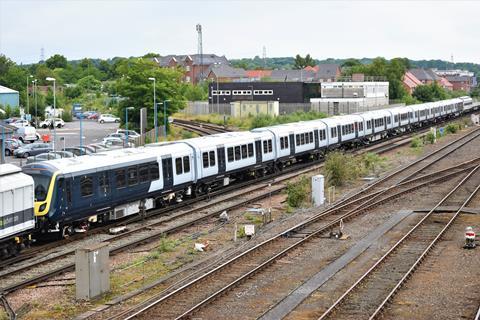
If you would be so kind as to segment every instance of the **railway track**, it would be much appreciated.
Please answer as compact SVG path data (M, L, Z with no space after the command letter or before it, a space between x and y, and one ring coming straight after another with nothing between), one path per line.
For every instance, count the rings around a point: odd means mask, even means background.
M175 318L179 319L191 317L194 313L234 287L253 276L286 254L291 252L315 237L328 231L342 221L353 217L362 211L379 204L432 183L436 183L450 179L461 173L450 171L454 168L443 169L443 173L450 172L442 176L438 172L433 172L428 175L410 179L401 183L397 183L392 187L367 195L361 191L343 201L336 207L328 210L248 250L220 265L215 265L213 269L197 278L178 287L165 291L155 299L147 302L120 316L129 319L163 318L168 319ZM471 169L472 161L469 166L463 168L462 172ZM422 165L417 168L417 173L424 170ZM374 201L370 200L380 195L384 196ZM407 171L402 177L410 175L412 171ZM393 172L390 176L398 177L398 173ZM374 189L374 183L365 189ZM416 163L420 163L426 158L422 158Z
M214 212L208 215L203 214L201 218L193 218L195 210L199 211L204 210L206 207L187 210L175 215L165 218L161 221L155 221L131 230L125 234L115 237L104 240L114 242L123 239L130 239L127 241L119 241L111 250L112 255L137 245L145 243L157 239L165 234L171 233L217 215L224 210L230 210L232 206ZM19 288L34 284L73 269L73 257L74 251L72 250L35 262L31 262L26 266L9 271L0 273L1 284L0 292L7 293L15 290ZM190 220L175 226L168 228L162 229L162 231L154 230L153 235L151 230L146 234L148 229L158 229L158 225L164 225L169 222L176 220L182 216L192 216ZM292 168L291 176L285 176L284 180L279 179L276 183L279 183L292 177L309 171L318 169L318 165L310 168L304 168L305 172L298 172L298 167ZM243 205L248 202L267 197L271 192L270 190L254 198L249 198L235 206ZM157 210L164 213L172 209L170 208ZM252 190L250 189L245 192L251 194ZM239 198L238 194L231 197ZM267 181L273 178L268 176ZM277 192L284 188L279 187ZM252 183L248 182L242 187ZM227 201L225 198L219 201ZM264 184L263 189L267 188ZM377 147L382 149L382 146ZM193 200L198 201L198 199Z
M173 124L180 127L184 129L198 134L202 136L210 135L220 133L230 132L231 131L222 126L211 124L180 119L174 119Z
M342 295L319 319L335 318L340 319L373 319L377 318L393 296L408 279L455 220L478 192L480 188L480 165L470 170L468 174L413 227L397 242L366 272L349 288ZM460 206L456 212L440 214L433 212L440 206Z

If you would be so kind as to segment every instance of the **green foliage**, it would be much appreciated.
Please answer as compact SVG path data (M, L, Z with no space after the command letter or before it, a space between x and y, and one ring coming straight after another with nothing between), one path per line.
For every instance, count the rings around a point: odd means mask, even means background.
M453 134L457 133L458 130L460 130L460 128L458 124L456 123L451 123L446 126L446 132L449 133Z
M189 139L194 137L194 134L190 131L184 130L183 129L181 133L182 139Z
M250 129L258 128L277 124L281 124L295 122L312 120L316 119L325 118L327 115L324 113L312 111L306 112L301 112L297 111L297 112L285 115L281 115L276 117L272 117L271 115L262 114L257 116L253 118L250 127Z
M178 70L159 68L153 61L142 59L131 58L127 60L123 60L116 68L123 76L116 81L116 90L118 94L124 98L119 104L117 108L117 113L121 118L124 123L125 107L133 107L134 110L129 111L129 123L132 123L134 129L139 127L139 117L140 109L144 107L149 110L153 110L153 82L147 79L153 76L156 80L156 96L159 114L163 116L163 101L170 100L166 102L166 111L167 117L179 110L184 108L186 101L185 97L182 93L182 73ZM153 111L148 113L148 129L153 127Z
M312 57L308 54L303 58L298 53L295 57L294 62L294 69L303 69L308 66L312 66L312 67L316 65L316 63Z
M101 82L91 75L82 78L78 80L77 85L80 88L86 91L91 91L96 92L100 90L101 88Z
M64 110L64 112L62 114L62 120L66 122L70 122L72 121L72 117L71 110Z
M340 152L336 151L328 154L326 158L324 168L327 178L331 185L338 186L343 185L345 182L350 181L358 177L361 172L361 166L358 166L358 162L354 159L352 155L344 154Z
M66 68L67 66L67 59L62 55L56 54L52 56L45 61L47 67L53 70L53 69L60 68Z
M178 244L178 241L173 239L169 239L165 237L163 237L160 242L159 247L158 245L157 251L161 253L170 252L172 252Z
M74 99L79 97L82 95L83 91L81 87L77 85L78 86L69 87L65 88L64 93L65 96L71 99Z
M310 187L310 183L308 177L302 176L299 181L293 182L288 182L286 190L287 194L287 204L291 207L297 208L303 205L307 199L309 193L308 190Z
M434 144L436 139L435 134L432 132L428 132L425 137L425 140L427 143Z
M208 100L208 82L204 82L201 84L197 85L193 85L188 83L183 85L182 90L182 92L186 100L191 101L197 101Z
M237 238L244 238L246 235L245 231L245 227L243 226L241 226L241 227L237 229Z
M379 167L383 167L385 166L386 158L384 157L380 157L378 154L369 152L370 153L367 153L362 156L362 160L364 168L369 172L371 172L375 173Z
M411 141L410 146L412 148L419 148L423 145L422 140L418 137L413 137Z
M413 97L417 99L421 102L429 102L443 100L450 98L449 94L447 94L446 90L441 87L435 82L434 83L427 85L423 85L416 87L412 95Z
M245 219L246 219L252 223L258 225L263 223L263 219L261 215L257 214L254 214L248 213L246 214L245 215Z

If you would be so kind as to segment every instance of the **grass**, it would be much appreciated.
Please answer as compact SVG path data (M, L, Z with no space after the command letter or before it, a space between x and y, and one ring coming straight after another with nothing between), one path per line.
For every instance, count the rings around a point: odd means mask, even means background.
M246 213L244 217L245 217L245 219L252 223L256 225L260 225L263 224L263 219L262 215L258 214Z

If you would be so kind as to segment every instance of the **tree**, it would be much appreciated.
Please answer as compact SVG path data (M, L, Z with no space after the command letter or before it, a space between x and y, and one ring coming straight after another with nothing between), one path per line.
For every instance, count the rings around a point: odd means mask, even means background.
M313 58L308 54L303 58L298 53L295 57L294 64L294 69L303 69L308 66L315 66L315 62Z
M139 119L140 109L144 107L147 108L148 122L149 129L153 127L153 90L152 88L153 82L147 78L154 77L156 80L156 94L159 116L159 123L163 123L162 119L163 111L163 101L170 100L167 104L166 113L169 116L185 106L187 99L182 92L182 72L175 69L160 68L152 61L144 59L131 58L120 61L116 69L118 73L122 75L116 82L117 93L124 98L117 107L117 113L124 123L125 111L125 107L132 107L135 109L129 112L129 123L132 122L133 127L139 128Z
M82 88L78 85L76 86L67 87L64 91L65 96L71 99L74 99L80 97L83 92Z
M433 94L430 86L428 85L420 85L422 86L417 86L414 90L412 96L422 102L428 102L433 101Z
M348 67L361 66L361 64L359 60L358 59L350 58L349 57L341 66L343 67Z
M93 91L95 92L100 91L102 85L101 82L91 75L88 75L78 80L77 85L78 86L82 89L88 91Z
M63 55L55 54L46 60L46 66L51 69L62 68L66 68L67 66L67 59Z

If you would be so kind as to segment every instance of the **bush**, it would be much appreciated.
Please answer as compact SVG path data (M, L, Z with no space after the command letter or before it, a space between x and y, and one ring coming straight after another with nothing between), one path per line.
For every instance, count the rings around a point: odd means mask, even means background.
M291 207L299 208L306 200L309 194L308 190L310 185L307 177L303 176L299 181L291 183L287 183L287 204Z
M410 143L411 148L418 148L422 146L422 142L420 138L418 137L414 137L411 141L411 145Z
M335 151L327 155L325 163L325 170L327 178L331 185L338 186L342 185L347 181L357 178L362 171L362 166L358 166L353 156L349 155L342 154L341 152Z
M433 132L428 132L425 137L425 141L431 144L434 144L436 139L435 134L434 136Z
M62 117L61 117L64 122L71 122L72 120L72 116L71 112L67 111L65 111L62 113Z
M379 167L383 167L385 164L386 158L384 157L380 157L377 153L368 153L364 155L363 154L362 160L364 167L366 171L375 173L377 168Z
M454 134L460 129L458 124L456 123L450 123L452 124L448 124L446 128L446 132L449 133Z

